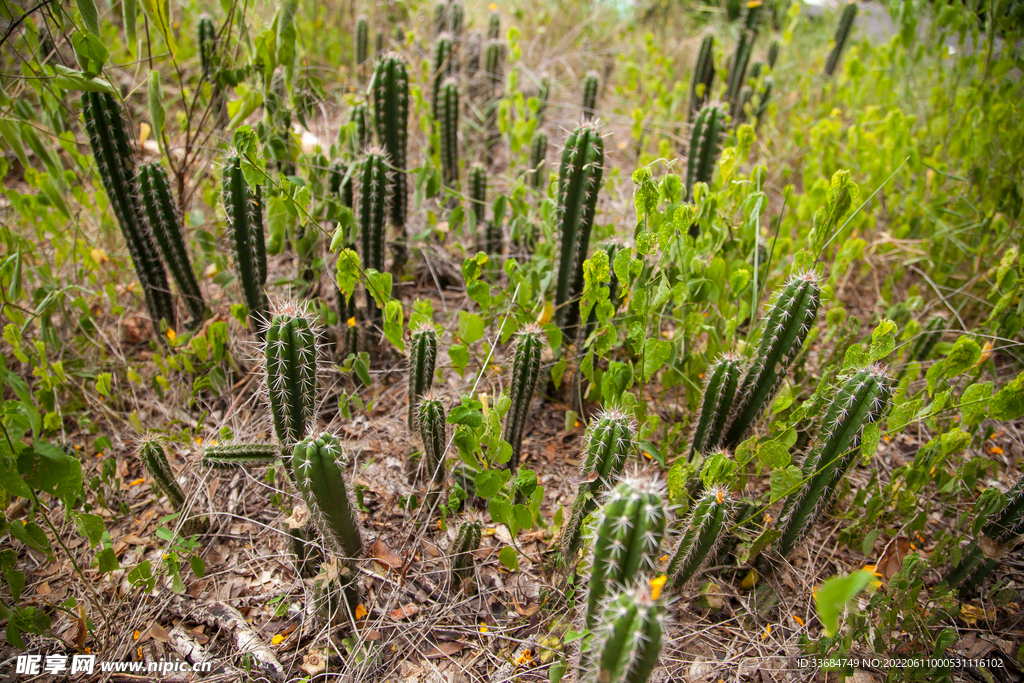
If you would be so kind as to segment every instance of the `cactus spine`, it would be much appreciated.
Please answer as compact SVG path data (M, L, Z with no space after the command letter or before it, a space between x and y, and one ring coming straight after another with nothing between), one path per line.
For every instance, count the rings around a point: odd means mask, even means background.
M427 506L432 507L436 492L442 490L446 472L444 462L446 446L446 432L445 411L442 403L433 392L429 390L423 397L418 406L418 423L424 449L423 464L425 468L426 480L430 485Z
M316 397L319 352L317 340L318 332L312 319L294 305L289 305L274 314L266 331L265 348L266 380L268 396L276 435L281 446L291 448L306 437L311 427Z
M540 188L543 176L548 143L548 138L546 134L542 132L536 132L531 140L530 155L530 169L528 172L528 183L535 188Z
M708 370L702 405L694 433L688 460L692 461L694 457L708 453L719 443L727 419L732 408L741 371L741 358L735 354L727 353Z
M363 268L372 268L380 272L384 272L384 248L385 220L388 208L390 182L389 175L397 173L391 171L388 156L383 150L375 147L367 150L359 168L358 219L361 240ZM367 311L379 320L381 314L371 294L367 289Z
M458 184L459 171L458 156L459 109L459 98L457 85L454 80L447 80L440 89L438 105L440 109L437 113L440 126L440 132L442 171L443 180L446 186L455 188Z
M191 316L190 329L202 322L205 312L205 303L187 253L180 223L172 198L166 173L159 161L140 165L138 169L138 181L147 222L183 298Z
M411 332L411 340L409 356L408 418L408 427L410 431L415 429L416 408L422 396L430 390L433 380L437 348L437 333L433 323L423 323Z
M231 443L211 445L202 450L201 464L216 469L226 469L250 465L258 466L272 464L281 454L280 447L274 444L256 443Z
M112 206L123 235L145 298L155 331L160 332L161 322L172 328L175 324L175 311L164 268L151 235L145 228L139 208L132 152L118 105L110 93L85 92L82 97L84 118L90 143L103 185Z
M730 450L736 447L773 397L789 366L799 351L816 317L820 301L820 287L817 274L808 272L792 276L778 294L768 313L755 360L745 375L737 394L740 400L732 416L722 441L722 446Z
M138 458L152 480L152 487L167 497L174 512L181 512L185 505L185 495L175 478L167 460L162 443L157 438L145 438L140 443L138 449ZM208 521L204 518L190 518L185 521L182 528L186 536L205 532L208 528Z
M355 47L355 62L356 66L362 65L367 61L368 55L368 23L365 17L358 17L356 28Z
M501 27L501 21L499 13L495 11L489 15L487 34L487 38L490 40L496 40L500 39Z
M390 222L400 228L405 226L407 201L406 192L406 165L409 86L405 63L397 54L384 56L377 64L371 84L373 94L375 121L379 143L385 148L394 172L389 181L391 205L390 210Z
M703 39L698 55L698 59L694 69L691 85L688 118L692 119L695 114L702 109L709 99L715 73L713 52L714 46L714 36L708 35Z
M789 555L822 513L831 506L837 487L858 455L857 451L864 425L879 421L889 407L893 393L892 380L880 366L873 366L855 373L846 380L828 409L822 423L826 427L820 444L809 453L802 466L803 476L808 481L800 490L787 497L780 518L780 527L783 531L778 548L783 556Z
M599 87L599 80L597 76L589 73L584 79L583 102L582 101L583 117L586 120L592 119L596 113L596 104Z
M688 201L692 201L693 195L693 186L698 182L710 183L714 166L718 158L720 139L725 126L726 113L721 106L712 104L704 107L698 114L693 126L687 162L687 169L686 188Z
M453 73L452 40L448 34L443 34L436 39L433 66L432 77L431 110L436 121L440 121L442 115L439 106L439 94L445 79Z
M480 546L482 527L478 521L467 521L460 525L456 538L451 547L449 555L451 563L451 579L454 584L464 585L472 579L474 554Z
M610 493L604 505L594 534L584 627L592 630L600 614L600 608L606 597L613 594L616 588L624 586L653 567L665 531L666 515L662 503L664 489L659 483L633 479L621 481Z
M506 416L506 422L503 439L512 446L512 455L508 465L510 471L515 472L520 460L524 430L533 396L539 379L541 356L541 351L544 345L542 328L535 324L530 324L518 333L515 351L510 392L511 406Z
M236 274L242 287L249 314L250 326L261 339L267 316L268 302L263 288L266 280L266 253L262 217L261 186L249 187L242 172L240 157L232 156L227 159L223 172L223 189L222 198L233 248Z
M695 505L687 524L685 532L667 570L667 574L672 585L678 589L686 585L697 573L709 557L713 557L715 550L723 537L733 504L728 492L721 487L710 487L700 496Z
M850 1L844 8L835 35L833 48L829 54L826 62L825 71L826 76L832 77L838 64L843 50L851 32L854 21L858 11L857 5L855 1Z
M604 158L603 140L592 123L584 122L569 135L562 153L559 174L556 222L561 231L560 259L555 303L556 319L566 339L573 339L579 316L578 298L583 292L583 264L586 259L598 196L602 181Z
M660 655L666 610L663 604L635 591L622 591L615 594L603 611L597 638L589 650L590 672L584 680L588 683L645 683L656 665Z
M626 461L636 448L635 423L625 412L617 409L609 409L600 414L587 428L584 444L585 457L581 467L577 492L569 518L561 533L563 561L571 567L583 539L581 532L584 519L597 508L600 494L621 474Z
M729 104L731 115L737 117L741 103L741 92L745 82L747 69L751 55L755 33L744 30L741 33L728 74L726 93L726 99Z

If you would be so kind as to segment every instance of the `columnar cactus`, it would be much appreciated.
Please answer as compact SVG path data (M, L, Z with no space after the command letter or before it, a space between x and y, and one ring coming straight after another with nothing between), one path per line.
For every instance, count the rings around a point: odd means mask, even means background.
M745 19L745 29L750 32L755 32L757 31L763 6L763 2L760 0L756 0L747 3L747 11Z
M566 339L573 339L579 316L578 298L583 290L583 265L588 253L590 236L603 175L604 153L603 140L594 124L585 121L569 135L562 153L559 173L556 224L561 233L560 257L555 303L556 320Z
M385 220L391 198L390 193L391 184L389 176L399 174L391 170L391 165L387 153L378 147L371 147L365 153L358 172L358 206L357 219L360 233L363 267L372 268L380 272L384 271ZM370 315L380 318L380 313L369 291L367 291L367 309Z
M139 207L133 156L118 104L110 93L86 92L82 95L83 113L90 144L102 182L122 232L146 301L154 329L159 333L162 323L172 329L175 324L175 309L164 267L151 234L146 229Z
M400 228L405 226L407 201L406 188L406 157L407 151L409 86L405 63L397 53L385 56L378 61L371 84L378 141L385 149L394 172L389 181L391 205L390 210L390 222Z
M727 353L706 372L706 381L701 409L694 432L688 457L691 461L697 456L709 453L719 442L728 417L732 409L741 372L741 357L732 353Z
M436 3L434 10L433 23L434 31L436 36L448 30L448 3L442 0Z
M859 455L858 450L864 425L879 421L892 403L893 381L880 366L875 365L857 372L848 377L830 405L822 422L824 433L819 443L805 458L802 469L806 483L801 489L787 497L780 518L780 528L784 530L777 547L783 556L789 555L817 520L831 505L840 482Z
M491 40L487 42L484 51L484 71L487 82L492 91L503 84L503 52L504 44L498 40Z
M350 496L345 474L346 463L344 450L336 437L326 432L317 437L308 437L295 445L292 456L292 469L295 474L296 484L323 536L334 549L348 559L357 559L362 553L362 536L354 502Z
M439 125L443 182L449 187L457 187L459 174L458 155L459 109L459 97L457 83L450 79L442 85L439 95L437 116Z
M600 495L619 477L627 460L636 450L636 428L634 420L626 413L613 407L600 414L588 425L584 442L584 458L578 480L577 491L570 515L561 533L563 561L570 567L573 563L582 541L582 527L584 519L597 508Z
M666 609L662 602L635 590L620 590L615 593L603 610L595 639L587 654L588 659L587 672L582 680L588 683L646 683L657 663L662 646L662 636L665 629Z
M989 543L975 542L965 546L965 552L958 565L949 572L943 579L950 587L958 587L960 599L965 600L978 592L987 577L999 567L1000 560L988 556L985 549L993 544L1008 544L1024 534L1024 477L1020 477L1012 490L1007 492L1005 505L1000 511L994 514L982 528L982 535Z
M737 392L738 402L722 440L723 447L732 450L739 444L775 394L789 366L799 351L815 320L820 302L820 287L818 275L812 271L792 276L784 287L778 292L766 318L757 354Z
M232 156L227 159L223 172L223 187L222 198L233 249L236 274L241 285L249 314L250 326L261 339L267 316L268 300L263 288L266 280L266 257L261 190L260 186L250 187L243 174L240 157Z
M366 62L368 57L368 23L365 17L359 17L357 21L356 30L356 34L354 42L355 58L355 66L361 66Z
M271 465L281 454L281 449L277 444L261 443L226 443L224 444L215 444L204 447L201 457L201 463L205 466L216 469L227 469L251 465L258 466Z
M538 90L537 96L538 104L537 117L538 125L542 125L550 94L550 80L546 77L542 77Z
M381 30L377 30L375 34L374 51L374 57L379 58L383 54L384 50L384 35Z
M1003 543L1008 542L1024 534L1024 475L1017 480L1013 488L1006 495L1006 502L1001 511L997 514L982 528L982 532L990 538Z
M826 60L825 75L831 77L837 67L843 50L851 32L858 9L856 2L852 0L844 8L835 34L833 47Z
M168 266L192 318L189 327L193 328L201 322L207 309L187 253L181 226L172 197L166 172L159 162L140 164L138 171L138 180L144 212L150 230L155 237L164 261Z
M545 161L548 143L548 136L544 133L539 131L534 133L531 143L530 150L528 178L528 183L535 188L540 188L545 168Z
M427 391L419 402L417 419L424 449L423 462L424 479L428 482L430 491L428 502L428 507L432 506L436 492L442 490L446 472L444 460L446 448L446 419L443 403L433 391Z
M145 438L139 444L137 455L141 463L151 478L151 486L158 492L166 496L174 512L181 512L185 505L185 495L175 478L167 460L163 446L160 440L155 438ZM204 518L192 518L184 521L183 532L187 535L203 533L208 529L208 521Z
M415 429L416 408L420 402L420 398L430 390L433 382L437 349L437 332L435 326L431 323L423 323L411 331L411 341L409 354L408 417L408 427L410 431Z
M357 156L363 152L369 141L368 129L368 112L366 104L357 104L350 110L348 120L352 127L352 136L349 142L349 150L352 155Z
M432 72L431 111L436 121L441 121L441 112L439 108L439 95L442 85L453 72L453 50L451 37L447 34L443 34L436 39Z
M714 63L714 36L708 35L703 40L700 48L691 83L688 118L692 119L695 114L700 111L709 100L715 74Z
M689 202L693 197L693 186L698 182L709 183L719 154L719 147L722 133L725 127L726 113L722 106L710 103L700 110L694 123L691 135L687 163L686 191Z
M469 178L469 197L468 208L473 213L478 236L477 241L478 249L488 254L500 253L501 249L501 232L500 227L486 217L487 202L486 204L487 181L486 170L481 166L475 165L470 169Z
M318 333L314 320L295 304L288 304L279 308L274 314L266 331L265 342L265 360L266 386L276 435L280 445L285 448L291 448L306 437L312 426L317 390L317 374L319 358Z
M720 487L711 487L703 492L696 501L687 523L685 532L667 570L667 575L672 585L678 589L684 587L697 573L710 557L714 557L716 549L724 537L733 503L727 490Z
M583 118L586 120L593 118L596 113L596 104L599 88L599 79L597 75L592 74L588 74L584 79L583 99L582 104Z
M660 483L635 479L627 479L618 484L609 494L602 508L593 537L591 563L584 624L590 630L596 625L603 602L619 588L631 583L639 576L653 568L666 527L666 515L662 502L664 490Z
M780 49L780 45L778 41L773 41L770 46L767 55L767 61L770 68L774 69L775 65L777 61Z
M731 114L736 118L741 104L741 92L746 80L747 69L751 55L755 33L744 30L741 34L729 70L726 91L726 100L729 104Z
M200 60L203 77L209 79L213 74L215 65L216 39L216 32L210 17L203 16L199 20L197 25Z
M454 0L449 4L448 11L448 29L453 38L453 42L457 44L462 33L464 21L464 5L458 0ZM458 71L457 64L454 70Z
M531 403L539 378L540 371L541 353L544 343L544 332L538 325L530 324L518 333L514 357L510 392L511 406L507 414L503 438L512 446L512 455L508 465L510 471L515 472L520 460L523 436Z
M465 521L460 526L456 538L452 544L449 553L451 565L451 580L453 584L464 585L473 578L473 573L475 552L479 549L481 540L482 526L478 521Z
M499 40L501 32L501 21L499 13L493 10L489 16L487 32L487 38L490 40Z

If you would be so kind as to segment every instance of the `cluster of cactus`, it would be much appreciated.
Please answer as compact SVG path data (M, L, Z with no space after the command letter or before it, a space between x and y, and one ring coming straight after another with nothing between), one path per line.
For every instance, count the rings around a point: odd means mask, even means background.
M736 396L736 391L742 371L742 360L737 354L727 353L706 371L706 380L700 412L695 427L688 459L693 462L694 457L705 455L713 450L719 443Z
M715 74L714 61L714 36L708 35L702 41L691 82L688 118L692 119L694 115L702 109L709 100Z
M439 125L441 158L442 164L442 178L446 186L454 188L458 185L459 169L458 141L459 123L459 97L457 83L453 80L448 80L442 86L439 93L437 105L439 109L436 113Z
M244 176L239 156L231 156L226 161L223 171L223 189L222 198L234 254L235 270L248 308L250 324L257 336L263 339L263 329L267 321L268 300L264 288L267 270L266 250L263 223L263 210L261 188L258 184L254 188L249 186Z
M567 566L572 566L582 541L583 520L597 508L600 496L621 474L627 459L636 450L636 435L634 422L628 414L621 410L612 408L598 415L587 427L584 443L584 457L578 481L576 496L568 519L561 533L562 557Z
M161 493L166 496L172 508L176 512L181 513L185 505L185 494L176 480L171 470L161 441L156 438L145 438L139 444L137 453L141 463L151 478L151 486ZM208 521L204 518L190 518L185 520L182 528L185 535L204 533L208 528Z
M473 214L478 235L478 249L488 254L500 253L502 239L500 226L493 221L487 219L486 213L487 179L486 171L481 165L474 165L469 171L469 209Z
M359 17L356 26L356 34L354 42L355 64L357 67L365 64L368 58L368 23L365 17Z
M721 442L722 447L732 450L737 446L774 396L788 368L800 350L807 335L814 323L821 300L819 279L816 273L810 271L792 276L783 288L777 293L766 318L756 357L747 371L737 393L738 400Z
M371 147L366 150L358 172L358 211L356 216L360 234L362 253L362 264L364 268L371 268L380 272L384 271L385 222L393 185L391 176L403 174L391 170L389 156L384 150L378 147ZM376 307L373 297L367 290L367 310L379 319L381 313Z
M121 229L138 278L143 290L148 309L155 329L159 331L162 325L173 328L176 322L175 309L165 269L152 236L143 221L140 209L133 155L119 107L110 93L86 92L82 95L83 113L90 144L102 182Z
M512 454L508 464L510 471L515 472L519 464L522 448L522 440L531 404L540 374L541 352L544 345L544 332L537 324L529 324L518 333L514 356L510 393L511 406L506 416L506 423L503 436L504 440L511 445Z
M405 226L407 205L406 182L406 164L408 129L409 85L405 62L396 53L381 58L377 63L370 87L373 95L374 115L378 141L387 153L387 159L394 170L389 179L390 197L390 222L401 229Z
M851 0L844 7L834 38L834 44L832 49L827 58L825 68L825 75L831 77L834 73L838 65L843 50L851 32L858 10L855 0Z
M548 135L539 131L534 133L531 142L529 160L529 168L527 181L530 186L536 188L540 188L542 180L544 176L545 162L548 144Z
M740 32L740 37L729 69L725 96L730 108L730 112L735 119L738 115L742 102L741 96L743 87L746 81L747 70L752 51L755 33L745 30Z
M680 589L686 585L714 554L724 536L733 506L733 502L728 492L723 487L709 487L696 499L683 536L667 570L668 579L675 588Z
M421 398L430 390L433 382L437 349L437 332L435 326L431 323L423 323L411 331L409 358L408 414L407 419L409 431L413 431L415 427L416 410Z
M879 421L887 411L892 399L893 381L879 365L856 371L847 378L828 408L822 423L825 429L819 443L805 458L802 468L803 479L807 481L800 489L787 497L780 518L780 527L783 531L778 543L779 552L784 556L789 555L820 516L830 508L840 482L859 455L858 450L864 425Z
M558 184L556 226L561 235L555 304L556 320L566 339L574 339L579 317L578 299L583 293L583 264L587 257L591 232L604 170L604 143L596 127L591 122L584 122L569 135L561 157Z
M599 79L597 75L593 74L589 74L584 78L583 87L583 93L582 110L584 120L592 119L596 114L596 104L599 88Z
M639 590L618 590L603 608L599 626L596 630L595 639L589 646L583 680L589 683L646 683L657 663L662 647L662 637L665 629L666 609L662 601L654 599Z
M446 471L444 461L446 446L446 417L442 402L433 391L428 391L423 396L418 405L417 419L423 446L422 472L428 485L428 494L425 501L427 509L432 508L438 494L443 488Z
M713 170L719 154L719 147L726 120L726 113L723 107L717 104L709 104L700 110L693 125L687 162L686 189L687 199L693 201L693 186L698 182L710 183Z
M441 121L441 111L439 107L439 94L443 84L447 78L453 74L454 70L453 46L451 38L448 34L443 34L436 39L432 75L431 111L436 121Z
M475 552L479 549L481 540L482 526L478 521L466 521L460 525L456 538L452 544L449 554L451 569L451 582L456 585L464 586L473 578L473 573Z

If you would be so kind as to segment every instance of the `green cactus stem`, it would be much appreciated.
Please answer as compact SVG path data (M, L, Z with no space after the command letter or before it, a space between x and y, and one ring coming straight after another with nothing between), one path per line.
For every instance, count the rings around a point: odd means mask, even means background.
M893 395L892 379L877 365L859 371L847 378L829 407L822 422L824 431L817 446L805 458L802 471L806 483L796 492L787 497L780 517L779 528L784 529L778 545L779 552L787 557L823 513L830 508L840 482L859 455L858 449L864 425L879 421L888 409Z
M449 27L448 18L448 4L444 0L436 3L434 8L433 23L435 37L447 31Z
M589 664L583 680L587 683L646 683L657 663L662 647L662 636L665 629L666 609L661 601L651 599L647 595L635 590L620 590L615 593L603 610L599 624L596 628L596 637L588 653Z
M511 407L506 415L504 438L512 447L512 455L508 465L510 471L515 472L521 459L522 441L530 407L540 374L541 352L544 345L544 332L537 324L529 324L517 334L510 390Z
M582 107L584 121L591 119L596 115L596 104L599 88L599 79L597 75L589 74L584 79L584 83Z
M305 439L312 426L317 390L317 375L319 358L318 337L319 332L313 318L296 304L285 304L275 312L266 331L265 347L266 384L275 432L280 445L287 449Z
M443 34L436 39L435 46L432 72L431 111L436 121L441 121L441 111L439 107L439 95L443 84L449 76L453 75L453 47L451 37L447 34Z
M456 538L452 544L449 553L451 568L451 580L453 585L464 586L473 579L475 552L480 548L482 526L478 521L465 521L460 526Z
M745 29L750 32L757 32L763 7L763 2L758 1L756 2L747 2L747 12L745 18Z
M831 77L834 73L838 65L843 50L849 37L858 11L858 7L855 1L850 1L844 7L834 38L833 47L827 58L825 68L825 75Z
M201 457L201 463L205 466L216 469L228 469L252 465L257 466L264 466L272 464L275 460L281 456L281 448L277 444L261 443L227 443L225 444L215 444L204 447Z
M374 57L379 58L384 52L384 36L383 31L377 30L375 34L374 51Z
M348 120L351 125L352 136L350 142L349 151L353 156L357 157L362 154L369 142L368 109L365 104L357 104L350 110Z
M457 0L453 0L448 6L449 24L448 29L453 38L453 42L457 45L462 33L464 24L464 7L462 3ZM456 65L453 70L456 71L458 70Z
M183 232L172 197L166 172L159 162L140 164L138 168L138 180L143 208L150 231L155 236L157 244L191 316L188 328L193 329L201 323L206 313L206 306L186 250Z
M770 69L774 69L776 63L779 55L780 45L777 40L771 43L767 55L767 61Z
M469 195L468 208L473 217L473 224L478 234L477 243L478 250L483 251L488 254L500 253L502 239L500 227L496 225L494 221L487 220L486 214L487 178L486 171L483 166L475 165L469 170Z
M492 39L486 43L484 50L484 75L492 94L503 85L504 44L500 40Z
M368 23L365 17L359 17L356 26L356 34L354 42L354 52L355 64L357 67L362 65L367 61L368 55Z
M725 96L730 108L729 110L734 119L738 115L741 103L741 93L746 80L747 70L752 51L755 33L744 30L741 34L729 69Z
M1014 486L1006 495L1006 502L1001 511L997 514L983 527L982 532L987 536L1001 543L1006 543L1024 534L1024 477L1020 477Z
M417 419L424 450L422 474L429 487L429 492L425 503L428 508L432 507L438 492L443 490L446 472L444 459L446 448L446 418L443 404L434 391L427 391L419 402Z
M715 74L714 63L714 36L708 35L702 41L691 82L688 116L690 120L704 107L709 100Z
M495 11L492 11L488 18L487 38L490 40L499 40L501 36L501 21L499 13Z
M692 439L688 460L693 461L694 457L708 454L719 442L727 420L732 409L741 372L741 359L737 354L727 353L706 372L706 380L701 408Z
M443 183L450 188L456 188L458 184L459 173L458 154L459 108L459 97L457 83L450 79L441 86L438 104L440 108L437 112L439 126Z
M154 330L159 333L162 327L173 328L176 322L174 305L164 268L152 236L146 228L139 206L133 155L119 107L113 96L108 93L86 92L82 94L83 113L90 144L102 182L126 242L139 282L142 287Z
M266 257L261 190L260 186L250 187L243 174L240 157L232 156L227 159L223 172L223 187L222 198L234 254L235 271L241 286L249 313L250 326L255 334L262 339L267 319L268 302L264 287L266 279Z
M539 127L543 122L550 94L550 80L546 77L542 77L539 86L537 95L538 105L537 113L536 115Z
M692 512L687 523L685 532L667 570L668 579L675 588L681 589L696 575L710 557L714 557L716 549L726 534L726 529L733 503L728 491L720 487L711 487L703 492L696 501Z
M578 478L577 493L568 519L561 533L563 560L568 567L573 565L582 540L583 520L597 508L600 496L620 475L628 458L636 451L636 438L635 423L629 415L613 407L602 412L588 425L584 442L584 458Z
M145 438L139 444L137 454L141 463L151 479L151 485L157 492L166 496L174 512L182 512L185 506L185 495L177 481L169 465L161 440L154 438ZM203 533L208 529L208 521L204 518L191 518L184 521L183 534L188 535Z
M366 150L358 171L358 211L356 216L359 228L361 242L363 267L375 269L379 272L384 272L385 221L388 210L388 204L391 199L389 190L392 186L389 176L394 174L387 153L379 147L372 147ZM367 310L371 316L379 320L381 313L368 289L367 291Z
M662 503L665 493L660 483L630 478L622 481L610 492L602 508L593 537L591 563L584 622L586 629L594 629L600 614L602 605L607 597L652 569L657 559L666 524L666 514Z
M987 578L1000 567L1001 559L989 555L999 555L998 546L1004 544L1009 545L1024 533L1024 477L1021 477L1006 495L1004 507L999 511L993 514L982 528L983 539L964 546L962 556L958 565L947 573L943 580L951 587L959 589L959 598L964 601L977 594Z
M545 174L545 161L548 144L548 138L547 134L538 131L533 136L531 141L529 161L529 170L527 174L527 181L530 186L534 188L539 189Z
M692 129L687 162L686 190L688 202L693 200L693 186L698 182L710 183L715 164L718 158L722 134L725 128L726 114L724 108L715 104L710 104L701 109L697 116Z
M766 318L757 354L737 392L738 402L722 440L722 447L732 450L739 444L774 396L789 366L799 351L815 320L820 302L820 287L818 275L812 271L792 276L784 287L778 292Z
M378 61L370 87L373 94L374 111L378 140L387 152L387 157L394 171L389 178L390 198L390 223L404 229L407 210L406 175L406 162L408 130L409 85L405 62L396 54L390 54L383 57Z
M408 392L408 427L410 431L415 429L416 408L419 403L421 397L429 391L433 383L437 348L437 332L435 326L431 323L423 323L411 331L411 339L408 366L409 379Z
M216 32L212 22L209 17L204 16L199 19L197 26L200 61L203 79L208 79L212 77L215 69L216 39Z
M316 575L323 562L323 553L316 544L309 524L287 529L291 549L295 557L293 561L297 574L303 578L311 578Z
M295 445L292 456L292 469L295 474L297 486L324 537L333 548L349 560L361 557L363 547L361 528L355 511L357 507L350 495L345 473L346 462L344 450L336 437L326 432L315 438L310 436Z
M760 509L758 505L748 500L744 500L735 505L731 520L728 526L734 529L755 529L754 518ZM725 565L730 563L730 558L739 540L735 534L726 533L718 549L716 564Z

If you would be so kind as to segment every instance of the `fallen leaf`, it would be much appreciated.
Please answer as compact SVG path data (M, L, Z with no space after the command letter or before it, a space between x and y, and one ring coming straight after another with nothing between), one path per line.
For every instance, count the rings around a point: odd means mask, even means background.
M976 606L972 604L965 604L961 606L960 618L969 626L975 626L979 620L989 621L990 622L995 621L997 616L995 608L988 610Z
M460 642L445 642L431 647L424 651L424 656L429 659L449 657L459 653L464 648L464 644Z
M365 634L365 640L370 641L376 641L381 639L382 635L379 631L375 630L371 630Z
M397 621L407 619L417 614L420 610L419 606L414 603L410 603L391 612L390 614L391 618Z
M904 559L911 550L910 540L906 537L900 536L893 542L888 545L878 563L875 570L881 577L883 584L887 584L888 580L896 573L902 569Z
M36 593L39 595L50 595L52 592L52 590L48 583L49 582L41 582L36 588Z
M373 558L382 564L387 566L396 571L400 570L404 564L401 558L392 551L389 547L382 539L378 538L373 544L372 548Z
M159 623L155 622L150 626L149 635L155 640L162 643L167 643L169 640L169 634Z

